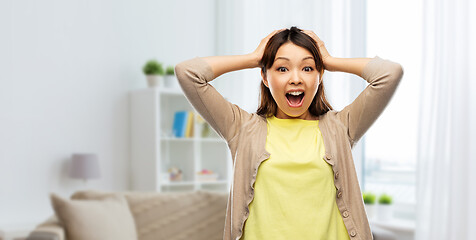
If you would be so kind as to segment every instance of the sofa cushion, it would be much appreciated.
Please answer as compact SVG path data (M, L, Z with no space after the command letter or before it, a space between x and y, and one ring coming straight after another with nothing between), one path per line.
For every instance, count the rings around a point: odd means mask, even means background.
M221 240L223 236L228 195L227 193L217 192L202 190L191 192L167 192L163 193L153 192L126 192L120 193L124 195L128 202L136 223L139 240L174 240L183 239L206 240ZM82 191L74 193L72 199L93 199L108 196L113 193L93 191Z
M54 211L60 221L65 228L66 234L68 240L89 240L93 239L110 240L132 240L137 239L137 234L134 220L127 203L123 196L119 195L111 195L93 200L73 200L65 199L51 192L50 197Z

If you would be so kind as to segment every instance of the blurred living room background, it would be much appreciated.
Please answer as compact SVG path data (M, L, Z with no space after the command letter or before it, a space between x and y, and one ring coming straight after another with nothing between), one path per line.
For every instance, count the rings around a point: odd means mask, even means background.
M468 0L295 0L224 1L220 0L74 1L0 0L0 235L24 237L40 223L54 214L49 195L55 193L66 198L79 190L92 189L100 191L189 191L201 189L228 193L233 172L227 145L212 133L206 133L207 125L194 116L185 136L177 136L173 130L180 112L193 116L193 111L173 81L159 78L159 86L151 86L142 68L150 60L157 60L165 69L185 60L199 56L246 54L254 50L262 39L273 30L293 26L314 31L325 43L331 55L338 57L379 57L401 63L405 72L402 81L387 108L352 151L362 192L373 195L375 199L365 204L371 225L391 231L399 240L454 239L470 239L471 231L475 226L476 180L472 172L476 171L476 101L475 60L476 24L476 2ZM259 68L224 74L212 83L227 100L250 112L257 111L260 77ZM326 72L324 76L327 94L334 109L339 110L351 102L368 85L361 78L344 73ZM390 215L382 216L383 208L391 206ZM390 202L378 199L384 194L392 196ZM217 173L207 180L199 179L210 173Z

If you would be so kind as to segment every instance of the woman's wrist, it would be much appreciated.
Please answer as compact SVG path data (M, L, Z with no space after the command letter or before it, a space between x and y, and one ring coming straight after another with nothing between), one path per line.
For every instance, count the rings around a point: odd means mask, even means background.
M325 69L325 70L333 72L333 71L337 71L336 70L335 64L336 66L335 58L331 56L326 56L328 57L323 58L323 62Z
M258 57L253 54L246 54L242 55L238 55L216 56L211 56L202 58L211 66L213 71L215 78L225 73L245 69L258 67L259 61Z
M257 54L253 52L254 53L250 53L245 55L248 60L248 61L250 68L253 68L260 67L259 65L261 58L262 57L257 55L259 54Z
M351 73L357 75L361 77L363 69L367 63L372 59L370 58L342 58L328 57L324 63L326 70L331 71L335 71Z

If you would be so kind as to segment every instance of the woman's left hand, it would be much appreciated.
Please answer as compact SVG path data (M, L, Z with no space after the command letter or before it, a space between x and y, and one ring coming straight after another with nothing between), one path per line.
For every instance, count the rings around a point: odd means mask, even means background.
M332 58L328 52L323 41L312 31L308 30L303 30L304 34L305 33L316 41L317 44L326 70L330 70L329 67L329 62Z
M284 27L283 29L275 30L269 34L269 35L262 39L259 45L256 49L256 50L251 53L251 54L255 60L255 62L254 60L256 66L254 67L259 67L259 61L262 59L265 49L266 46L271 37L272 37L276 34L286 29Z

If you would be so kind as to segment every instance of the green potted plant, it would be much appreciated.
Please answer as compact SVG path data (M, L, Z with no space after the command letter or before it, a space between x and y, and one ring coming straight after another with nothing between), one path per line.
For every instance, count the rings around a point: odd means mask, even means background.
M378 216L379 220L383 221L387 221L392 219L391 218L393 217L393 206L392 204L393 200L391 196L385 193L381 195L380 196L378 200L379 206L378 212Z
M146 75L149 87L158 87L163 78L164 72L164 70L162 64L156 60L151 60L147 61L145 65L143 67L143 73Z
M177 80L175 76L174 67L172 66L167 66L165 72L164 82L166 87L171 88L179 88L178 80Z
M371 192L367 191L363 193L363 199L365 208L368 218L374 218L376 210L376 195Z

